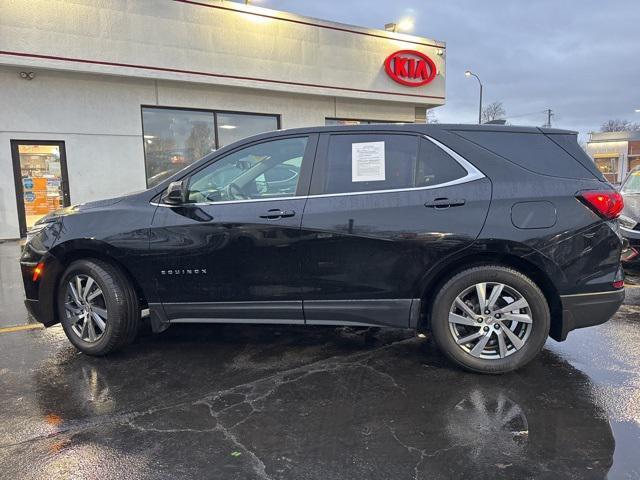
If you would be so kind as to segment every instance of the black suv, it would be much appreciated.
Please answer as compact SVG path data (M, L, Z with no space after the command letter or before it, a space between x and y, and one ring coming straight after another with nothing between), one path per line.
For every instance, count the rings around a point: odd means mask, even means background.
M21 258L28 309L46 326L61 322L70 341L85 354L103 355L130 342L137 333L141 309L149 308L152 327L158 333L173 323L216 322L400 327L430 332L440 349L456 364L476 372L498 373L512 370L534 359L549 336L561 342L572 329L603 323L615 313L624 297L618 217L623 206L621 195L610 186L577 144L575 132L523 127L409 124L306 128L262 134L220 149L145 192L73 206L42 219L30 233Z

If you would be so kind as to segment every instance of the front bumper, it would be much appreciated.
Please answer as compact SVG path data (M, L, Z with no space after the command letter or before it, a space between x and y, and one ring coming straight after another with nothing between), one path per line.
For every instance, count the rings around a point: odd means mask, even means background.
M561 329L553 337L561 341L565 340L569 332L575 329L598 325L606 322L614 315L623 302L625 297L625 293L624 289L610 291L584 294L569 295L561 296L563 319Z
M625 244L622 252L621 261L625 267L630 268L640 269L640 231L627 229L628 228L621 227L621 232L625 240Z
M50 312L43 311L43 305L38 300L30 299L25 299L24 303L29 314L36 320L46 326L50 326L57 323L53 316Z
M25 305L30 315L36 320L48 327L59 322L58 314L55 308L55 303L56 287L58 279L63 270L63 266L53 257L49 255L45 255L38 263L42 262L43 266L43 274L36 280L33 279L34 270L36 265L35 262L25 261L21 261L21 268L25 294Z

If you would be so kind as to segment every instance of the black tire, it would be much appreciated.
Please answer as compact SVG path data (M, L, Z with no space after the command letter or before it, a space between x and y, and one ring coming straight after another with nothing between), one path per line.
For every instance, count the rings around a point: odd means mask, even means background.
M137 296L135 290L128 279L119 269L108 263L97 259L75 260L65 271L58 286L57 299L57 307L62 326L70 342L83 353L94 356L100 356L105 355L132 342L138 331L140 316ZM79 336L72 328L72 322L67 315L65 305L68 281L78 275L86 275L92 278L101 290L108 315L105 328L100 337L93 342L87 341Z
M541 350L549 334L550 322L550 314L547 300L538 286L528 277L512 268L496 265L485 265L468 269L458 273L445 283L436 294L430 316L430 324L434 340L439 349L453 362L464 369L477 373L498 374L515 370L530 362ZM457 344L449 326L449 313L457 296L471 286L485 282L495 282L507 285L518 291L529 304L532 320L530 334L521 348L509 355L502 358L481 358L472 355Z

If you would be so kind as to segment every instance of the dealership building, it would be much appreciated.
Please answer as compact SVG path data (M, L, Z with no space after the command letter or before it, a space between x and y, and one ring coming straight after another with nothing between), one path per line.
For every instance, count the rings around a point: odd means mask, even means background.
M621 183L632 169L640 166L640 131L622 131L618 132L603 132L591 133L587 145L587 152L594 161L598 168L611 183Z
M205 0L116 0L107 2L50 0L5 1L0 8L0 169L0 239L19 238L39 217L60 206L85 202L147 188L213 150L250 135L275 129L362 122L426 122L427 110L445 103L445 43L416 36L334 23L227 1Z

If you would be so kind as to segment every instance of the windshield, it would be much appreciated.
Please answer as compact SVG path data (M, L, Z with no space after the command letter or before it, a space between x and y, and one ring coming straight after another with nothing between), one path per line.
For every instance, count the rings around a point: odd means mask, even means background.
M640 194L640 167L635 167L630 173L623 185L621 189L621 193L634 194Z

